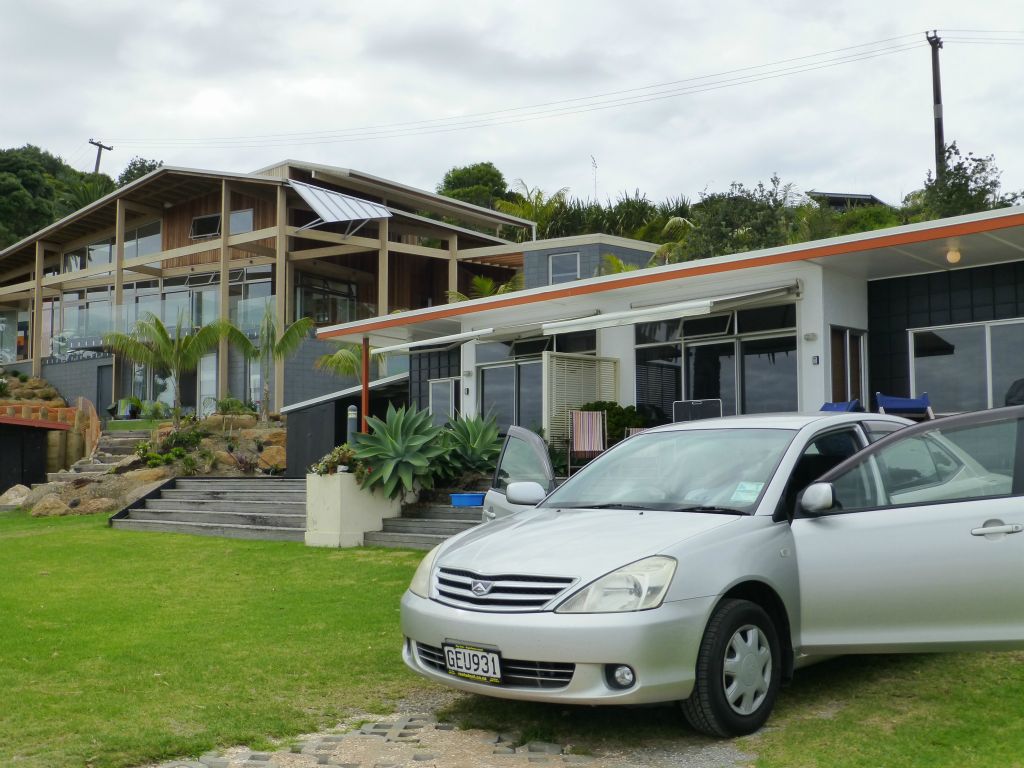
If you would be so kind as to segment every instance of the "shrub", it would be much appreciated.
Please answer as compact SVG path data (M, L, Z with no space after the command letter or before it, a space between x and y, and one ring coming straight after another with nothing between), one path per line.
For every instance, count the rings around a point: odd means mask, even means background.
M189 455L184 455L181 460L182 461L181 468L182 474L189 476L198 474L199 466L196 457Z
M193 450L197 448L203 438L208 436L209 432L191 426L184 429L180 429L170 432L163 440L160 445L161 452L167 452L177 448L181 448L187 451Z
M639 414L634 406L624 407L614 401L596 401L580 406L579 410L590 411L605 411L607 415L608 437L610 445L623 440L626 427L643 427L647 426L643 417Z
M309 467L309 472L322 476L329 475L355 468L358 463L353 449L346 443L334 448L317 462Z
M145 458L150 453L154 451L153 445L148 441L143 441L138 443L135 450L136 454L141 458Z
M440 437L442 429L433 425L430 411L403 407L397 410L390 403L384 420L371 416L367 420L371 433L357 435L354 446L356 457L366 465L367 473L361 486L368 489L380 488L387 497L393 498L404 492L411 492L418 487L433 488L434 470L431 463L445 450Z
M6 397L9 392L9 387L6 378L0 378L0 397Z
M246 452L238 451L231 454L240 470L247 474L251 474L255 472L259 464L259 459L257 455Z
M156 420L166 418L169 414L169 410L165 404L159 401L147 401L142 404L140 414L143 419Z
M251 413L255 413L255 408L235 397L228 397L216 400L216 413L224 415L238 415Z
M25 383L28 381L29 377L27 374L23 373L19 373L18 372L17 377L20 383Z

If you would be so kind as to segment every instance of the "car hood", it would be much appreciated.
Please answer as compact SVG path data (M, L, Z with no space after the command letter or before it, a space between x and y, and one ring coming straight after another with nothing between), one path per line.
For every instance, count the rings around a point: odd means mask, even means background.
M739 516L731 515L645 510L610 510L542 508L523 512L474 528L449 541L439 553L436 565L468 570L481 575L516 574L576 577L584 581L598 577L629 563L664 551L673 544L738 520Z

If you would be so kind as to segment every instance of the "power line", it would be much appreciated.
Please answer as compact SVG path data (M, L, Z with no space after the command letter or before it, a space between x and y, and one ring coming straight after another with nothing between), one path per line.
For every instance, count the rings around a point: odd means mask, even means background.
M118 140L121 145L173 148L257 148L269 146L289 146L340 143L433 134L512 124L640 104L774 79L897 53L921 47L925 44L917 41L871 50L859 51L830 59L786 67L777 67L782 63L827 55L828 52L693 78L613 92L600 96L584 97L513 109L500 110L474 115L392 124L363 129L344 129L332 132L316 132L297 134L277 134L251 139L245 137L214 139L170 139L151 141ZM723 75L772 67L777 68L730 78ZM872 44L865 44L836 50L851 50ZM696 84L681 87L676 84L687 82Z

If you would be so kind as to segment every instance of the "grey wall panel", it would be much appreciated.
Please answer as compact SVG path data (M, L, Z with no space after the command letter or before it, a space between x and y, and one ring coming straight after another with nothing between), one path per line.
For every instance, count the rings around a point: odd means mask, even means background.
M333 353L338 347L332 342L307 339L296 354L285 362L285 383L284 404L288 405L323 396L354 386L359 382L353 377L344 377L319 371L314 368L315 360L325 354Z
M44 364L42 368L42 376L59 391L61 396L72 406L76 398L82 396L90 400L102 414L108 403L98 403L99 367L111 365L113 357L109 355L82 360Z

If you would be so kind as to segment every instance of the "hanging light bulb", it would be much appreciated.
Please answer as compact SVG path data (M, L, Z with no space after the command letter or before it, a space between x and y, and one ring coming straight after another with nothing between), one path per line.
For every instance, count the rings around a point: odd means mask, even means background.
M950 264L956 264L960 262L961 258L961 254L958 248L950 248L946 254L946 261Z

